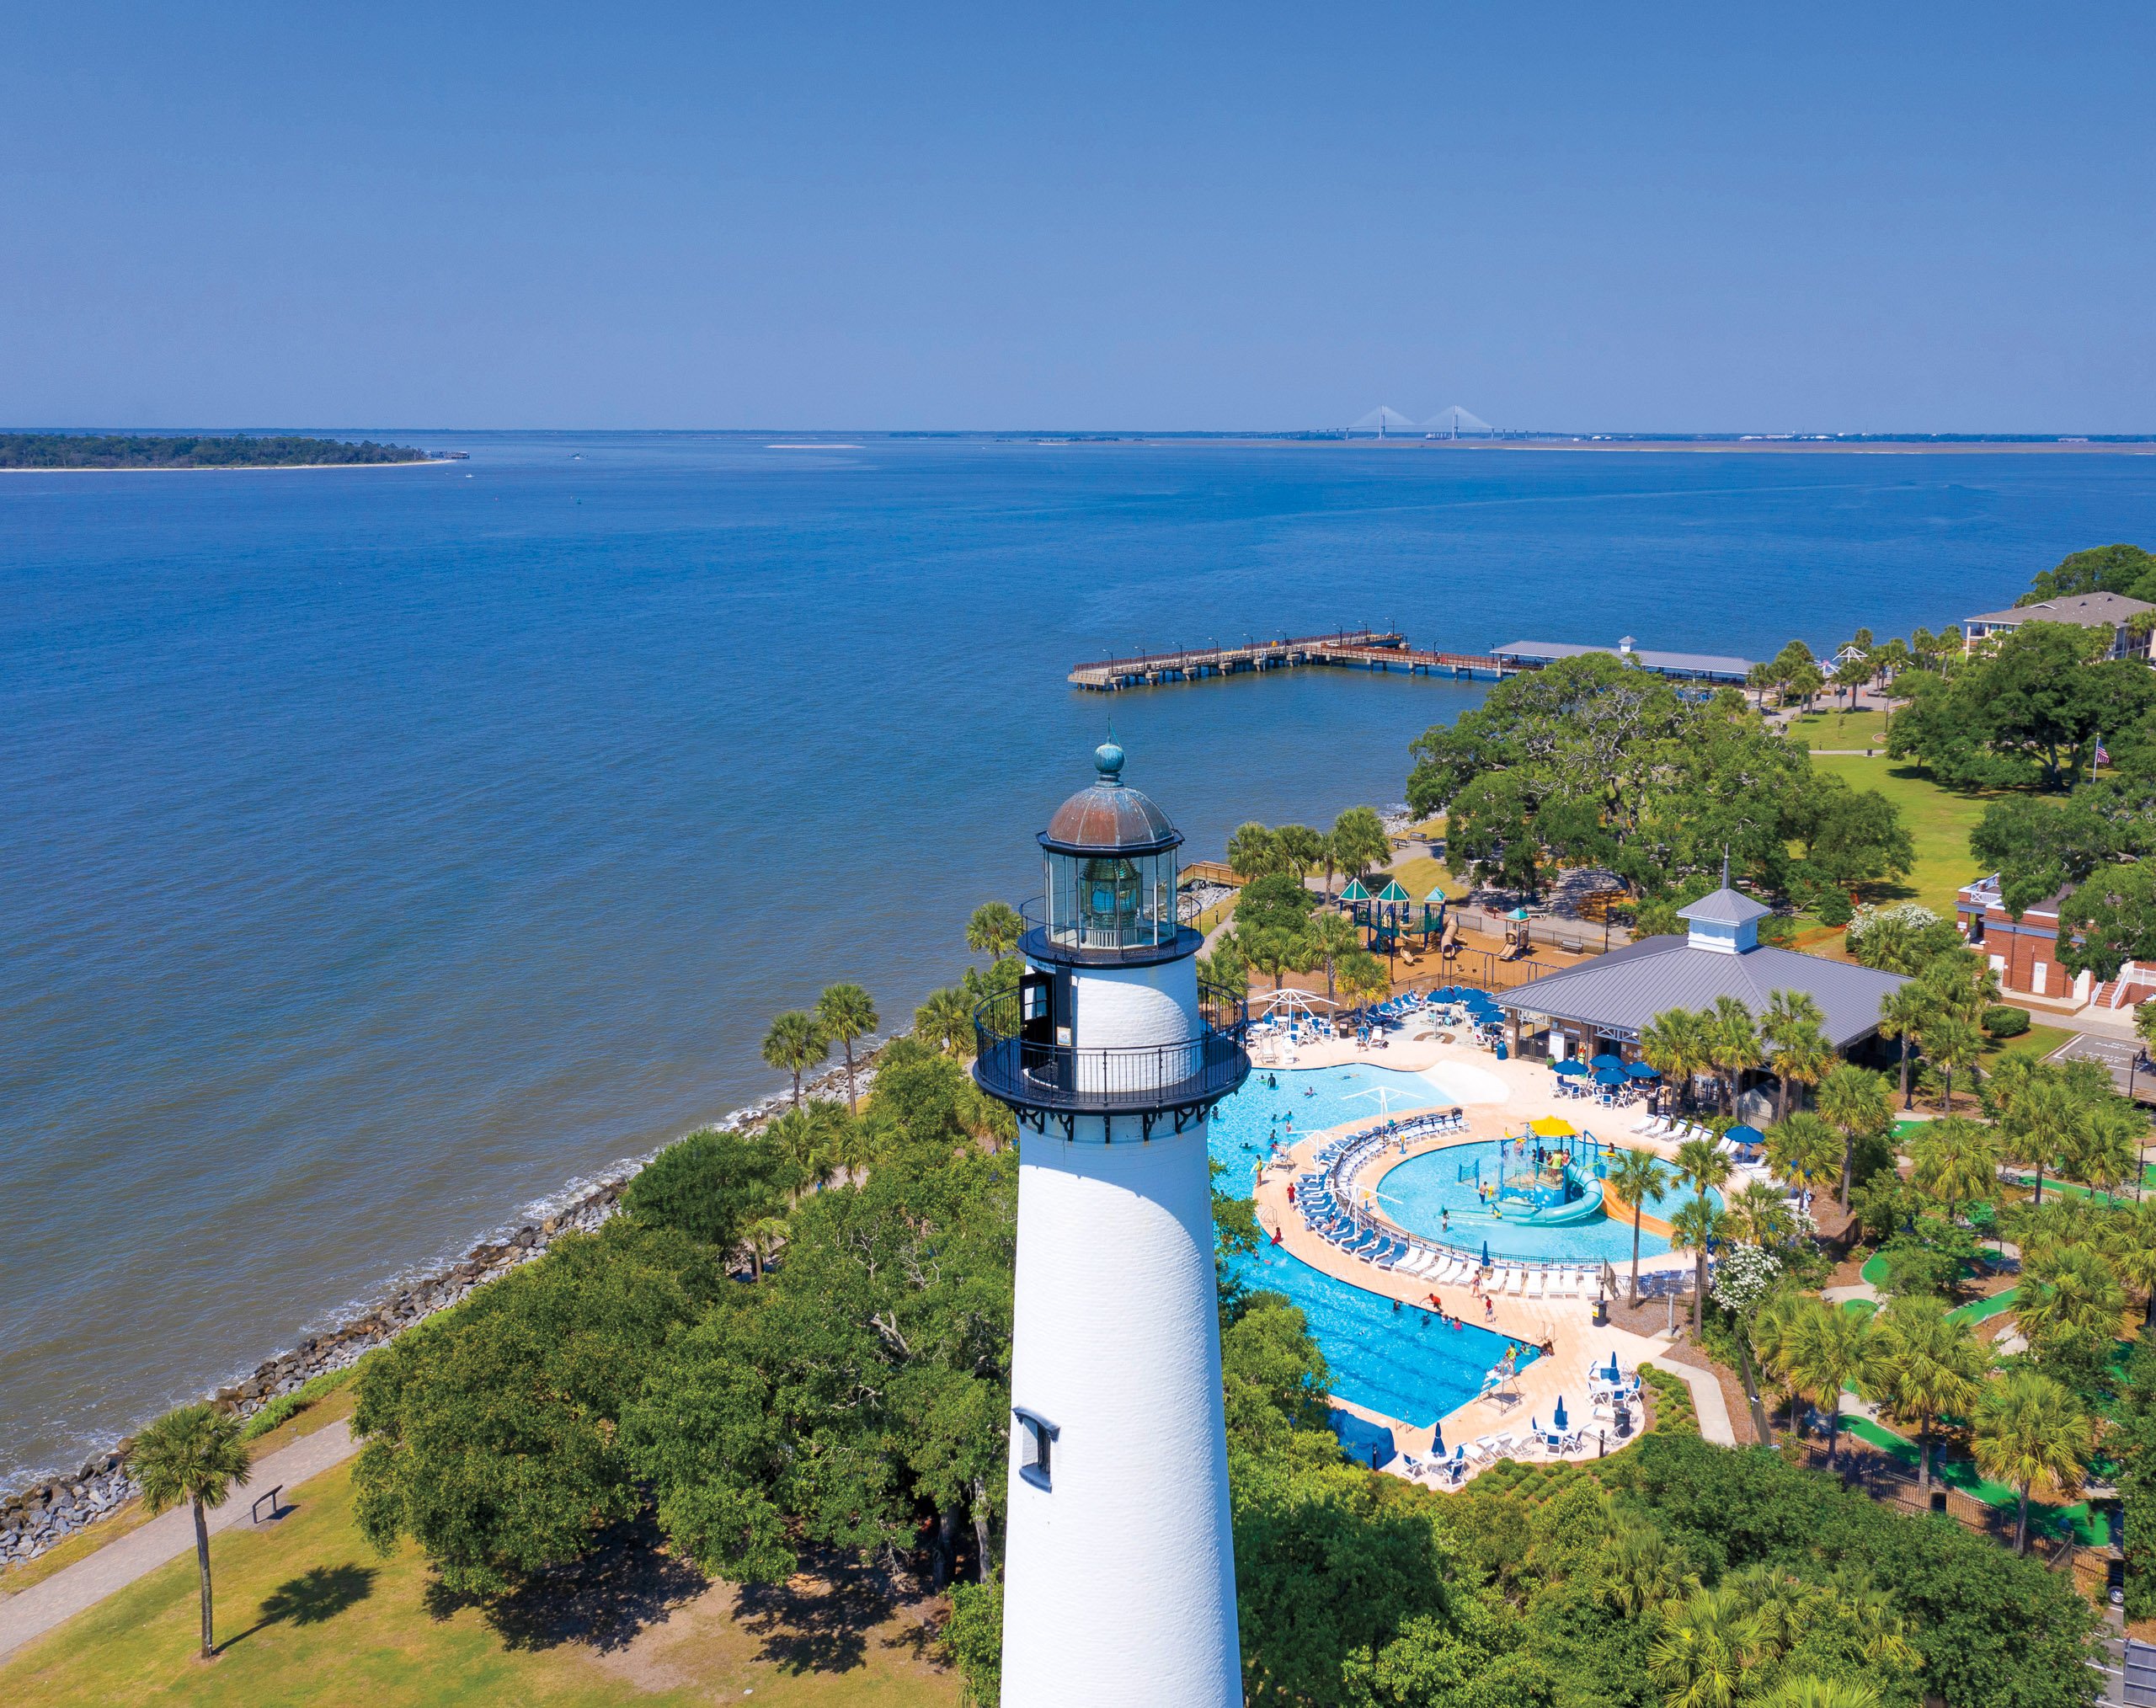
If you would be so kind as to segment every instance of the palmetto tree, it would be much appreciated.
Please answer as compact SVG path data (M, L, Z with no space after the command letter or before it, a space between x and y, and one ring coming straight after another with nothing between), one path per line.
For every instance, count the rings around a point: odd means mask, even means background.
M2032 1492L2039 1489L2064 1497L2079 1492L2084 1466L2093 1448L2089 1420L2068 1390L2051 1378L2032 1369L2020 1369L1988 1385L1978 1400L1972 1419L1972 1444L1977 1465L1984 1475L2015 1487L2019 1496L2015 1542L2016 1553L2026 1552L2028 1509Z
M792 1099L797 1110L801 1106L803 1072L829 1056L829 1041L812 1012L791 1011L779 1014L773 1021L761 1046L762 1059L769 1065L791 1073L793 1083Z
M1815 1299L1806 1299L1778 1341L1776 1369L1796 1390L1810 1396L1828 1419L1828 1461L1834 1464L1838 1445L1841 1396L1845 1389L1860 1388L1871 1377L1876 1335L1868 1318Z
M1786 1289L1770 1294L1754 1311L1749 1331L1750 1344L1765 1373L1774 1379L1785 1405L1792 1403L1794 1390L1786 1374L1786 1355L1797 1326L1816 1300L1806 1294ZM1792 1423L1796 1420L1793 1408L1789 1412Z
M1712 1017L1709 1054L1721 1081L1721 1105L1724 1115L1732 1114L1742 1074L1761 1065L1765 1057L1755 1021L1748 1006L1737 998L1724 996L1716 998Z
M1957 1013L1950 1012L1931 1020L1923 1035L1926 1053L1940 1070L1942 1078L1941 1111L1951 1109L1954 1076L1957 1071L1973 1069L1987 1044L1986 1037L1975 1022Z
M1961 1117L1948 1116L1927 1124L1911 1147L1913 1186L1944 1204L1951 1219L1958 1219L1961 1204L1992 1195L1996 1187L1999 1142L1994 1129Z
M1360 934L1352 920L1340 914L1330 913L1315 915L1307 924L1304 934L1315 958L1321 959L1325 971L1326 995L1329 1001L1336 997L1336 969L1341 958L1360 947Z
M1641 1221L1645 1203L1660 1196L1669 1178L1661 1161L1649 1152L1624 1149L1610 1167L1605 1185L1634 1206L1630 1287L1630 1303L1636 1306L1639 1299L1638 1281Z
M1758 1699L1758 1708L1881 1708L1881 1700L1876 1689L1864 1682L1841 1679L1826 1679L1807 1674L1783 1679L1771 1696Z
M1791 1113L1769 1129L1765 1136L1765 1153L1769 1167L1780 1177L1808 1188L1835 1170L1843 1150L1843 1140L1817 1113L1802 1110Z
M1620 1523L1602 1553L1599 1593L1604 1602L1635 1618L1667 1602L1679 1599L1700 1587L1698 1577L1688 1570L1685 1559L1659 1527L1649 1521L1636 1519Z
M1760 1022L1761 1033L1771 1042L1779 1043L1794 1026L1807 1023L1816 1027L1823 1024L1824 1016L1816 1000L1805 991L1791 990L1776 990L1770 993L1767 1007Z
M1905 1109L1913 1109L1913 1097L1910 1070L1912 1043L1920 1040L1932 1006L1922 986L1909 983L1898 987L1881 1001L1878 1030L1881 1036L1892 1041L1898 1041L1900 1089Z
M991 901L978 906L969 918L965 932L966 945L972 952L986 955L993 962L1012 952L1024 933L1024 921L1018 911L1002 901Z
M1792 1223L1786 1201L1780 1191L1755 1179L1726 1200L1725 1215L1734 1237L1744 1243L1768 1249L1783 1241L1791 1231Z
M1883 1132L1892 1121L1892 1099L1886 1081L1879 1076L1845 1062L1835 1065L1820 1081L1816 1102L1819 1115L1842 1134L1844 1146L1838 1198L1843 1209L1848 1209L1853 1180L1854 1146L1859 1138Z
M1877 1394L1902 1417L1916 1423L1920 1456L1920 1492L1928 1502L1933 1454L1932 1429L1940 1414L1966 1414L1977 1400L1989 1367L1989 1353L1967 1324L1951 1320L1941 1301L1910 1294L1892 1301L1876 1320L1877 1332L1874 1376Z
M934 990L914 1013L914 1029L917 1037L944 1054L962 1056L972 1054L975 1043L972 1006L961 990L953 985Z
M2156 1327L2156 1199L2145 1199L2121 1208L2105 1219L2100 1236L2103 1251L2121 1283L2145 1295L2144 1327Z
M1390 989L1390 979L1385 964L1372 953L1358 949L1342 958L1337 969L1338 985L1344 997L1366 1010L1370 1003L1383 997Z
M1840 1059L1817 1024L1798 1020L1786 1027L1769 1065L1778 1078L1777 1118L1787 1115L1792 1102L1790 1088L1817 1086Z
M1706 1017L1678 1007L1656 1016L1641 1032L1640 1043L1642 1056L1687 1102L1694 1078L1711 1065Z
M817 1177L819 1156L826 1136L814 1112L822 1105L814 1102L806 1108L797 1108L785 1111L765 1129L764 1140L781 1153L792 1166L792 1177L788 1189L788 1201L796 1203Z
M2014 1161L2034 1166L2036 1172L2033 1202L2041 1204L2044 1174L2084 1145L2088 1108L2063 1081L2052 1076L2032 1076L2015 1097L2000 1125L2007 1153Z
M1667 1608L1649 1644L1647 1666L1668 1708L1731 1708L1740 1700L1746 1673L1761 1660L1750 1610L1736 1585L1697 1590L1683 1603Z
M878 1022L878 1015L870 994L857 984L842 983L826 987L820 995L814 1015L819 1028L828 1037L838 1039L842 1045L847 1077L849 1108L857 1108L853 1047L856 1040L873 1032Z
M1672 1221L1673 1240L1695 1254L1694 1329L1696 1335L1702 1324L1709 1246L1719 1232L1720 1220L1709 1199L1708 1191L1726 1182L1732 1172L1732 1158L1715 1140L1689 1140L1679 1145L1674 1161L1678 1177L1695 1193L1693 1203L1684 1207Z
M2109 1194L2137 1171L2139 1147L2148 1140L2149 1129L2147 1115L2120 1097L2108 1097L2086 1105L2086 1118L2075 1144L2061 1157L2060 1170L2065 1177Z
M205 1403L176 1409L147 1427L136 1438L128 1455L129 1472L140 1486L147 1509L155 1515L184 1502L191 1506L195 1536L200 1597L200 1656L205 1660L214 1657L212 1588L206 1514L208 1508L221 1506L251 1469L252 1455L237 1420Z
M2125 1289L2104 1254L2091 1244L2047 1241L2024 1252L2024 1268L2015 1305L2017 1325L2031 1345L2041 1350L2074 1342L2086 1348L2108 1349L2117 1336L2127 1304Z

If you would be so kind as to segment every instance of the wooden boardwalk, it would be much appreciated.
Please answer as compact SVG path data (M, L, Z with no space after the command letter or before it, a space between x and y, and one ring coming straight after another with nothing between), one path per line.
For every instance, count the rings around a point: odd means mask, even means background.
M1068 681L1082 689L1105 691L1306 665L1324 665L1478 680L1497 680L1519 669L1491 656L1417 650L1406 646L1404 637L1396 632L1361 629L1143 654L1081 663L1069 672Z

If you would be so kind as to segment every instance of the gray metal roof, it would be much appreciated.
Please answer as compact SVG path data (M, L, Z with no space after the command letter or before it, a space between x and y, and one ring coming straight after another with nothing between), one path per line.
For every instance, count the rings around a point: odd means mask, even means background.
M2122 625L2136 614L2156 609L2156 606L2113 592L2103 591L2056 597L2010 609L1968 616L1963 622L1991 624L2020 624L2034 622L2050 622L2095 627Z
M1718 997L1727 995L1742 1001L1757 1015L1764 1011L1774 990L1805 991L1818 1004L1823 1017L1822 1030L1837 1050L1847 1049L1876 1029L1882 999L1907 981L1901 977L1857 965L1764 946L1740 954L1691 947L1683 937L1653 937L1625 947L1575 968L1540 978L1496 995L1499 1006L1636 1034L1658 1015L1673 1008L1710 1009Z
M1773 910L1724 885L1678 912L1677 918L1707 924L1739 926L1769 915Z
M1633 649L1627 655L1647 670L1663 673L1721 676L1740 681L1748 674L1753 661L1732 656ZM1492 649L1494 657L1545 662L1594 653L1617 654L1620 649L1613 646L1521 641Z

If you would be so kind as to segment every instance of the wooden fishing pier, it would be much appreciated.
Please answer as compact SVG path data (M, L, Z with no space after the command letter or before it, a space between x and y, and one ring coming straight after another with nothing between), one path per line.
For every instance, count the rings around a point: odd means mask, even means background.
M1493 681L1520 671L1522 665L1492 656L1414 649L1398 632L1358 629L1319 635L1262 640L1246 638L1241 643L1188 649L1078 664L1069 674L1068 681L1079 688L1102 691L1309 665L1321 665Z

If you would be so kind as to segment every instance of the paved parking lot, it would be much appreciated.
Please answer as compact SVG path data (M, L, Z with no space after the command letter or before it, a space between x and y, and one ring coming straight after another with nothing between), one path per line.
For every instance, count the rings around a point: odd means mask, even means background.
M2145 1102L2156 1102L2156 1071L2139 1057L2138 1045L2123 1039L2080 1033L2054 1053L2052 1059L2064 1060L2083 1059L2104 1063L2110 1070L2117 1089Z

